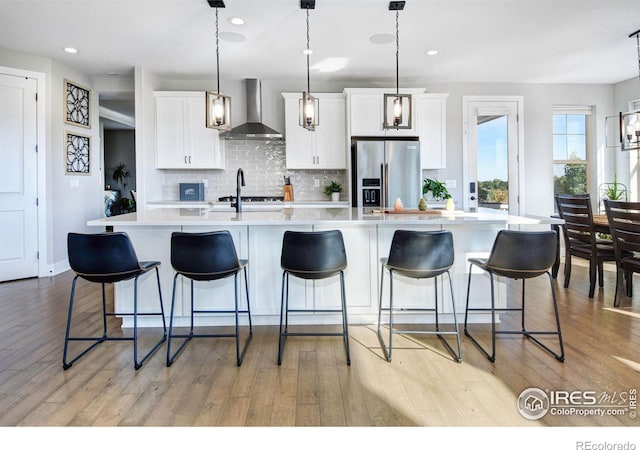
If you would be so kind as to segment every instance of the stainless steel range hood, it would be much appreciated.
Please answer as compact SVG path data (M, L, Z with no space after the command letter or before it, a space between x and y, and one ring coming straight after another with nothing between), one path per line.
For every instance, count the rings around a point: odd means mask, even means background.
M283 134L275 130L262 123L261 88L261 82L257 79L246 79L247 122L232 129L224 133L220 134L220 138L229 140L234 139L260 140L277 139L283 139Z

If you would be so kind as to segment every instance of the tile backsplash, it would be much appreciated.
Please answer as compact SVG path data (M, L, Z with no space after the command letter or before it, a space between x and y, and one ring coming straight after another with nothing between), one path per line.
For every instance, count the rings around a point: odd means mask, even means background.
M205 200L214 201L223 196L235 195L237 168L243 168L246 186L242 188L242 195L253 196L283 196L284 175L290 177L294 192L294 201L325 201L330 199L323 192L324 186L334 180L342 184L344 188L340 200L347 200L347 170L286 170L285 141L229 140L220 142L225 146L225 170L164 170L164 180L162 190L163 201L179 201L179 183L202 182L206 179ZM315 180L319 180L320 187L315 187Z

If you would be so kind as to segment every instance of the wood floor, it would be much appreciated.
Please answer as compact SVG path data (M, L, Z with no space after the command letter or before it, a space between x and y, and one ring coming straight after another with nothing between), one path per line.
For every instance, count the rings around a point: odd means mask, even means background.
M531 342L519 336L498 338L496 364L489 363L467 338L463 337L463 363L455 363L437 338L426 337L417 342L396 335L392 363L385 361L373 326L351 326L351 367L347 366L341 338L289 337L282 366L277 366L277 327L257 327L242 367L236 367L233 339L202 339L192 341L169 369L165 364L166 343L139 371L133 369L131 342L105 342L66 371L62 370L62 350L72 273L0 284L0 426L312 426L364 427L379 426L638 426L638 420L625 416L584 417L576 415L556 416L549 414L539 421L523 419L516 407L516 399L525 388L536 387L546 391L577 390L614 394L640 388L640 280L634 298L624 300L621 308L613 308L614 267L606 266L605 287L597 290L595 298L589 299L586 267L574 264L570 289L562 288L562 273L556 283L567 361L562 364ZM547 278L542 277L527 283L528 301L531 307L530 326L550 320L551 313ZM95 325L99 301L99 286L81 282L78 289L82 328ZM488 325L476 325L478 336L488 343ZM517 326L519 318L508 319L502 326ZM556 346L556 340L548 338L549 345Z

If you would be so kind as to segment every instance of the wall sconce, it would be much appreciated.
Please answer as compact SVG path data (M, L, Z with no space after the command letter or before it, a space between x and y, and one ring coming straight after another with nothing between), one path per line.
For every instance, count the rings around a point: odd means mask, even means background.
M640 150L640 111L635 111L633 112L620 112L620 134L621 150L623 151ZM640 30L639 30L629 35L629 38L635 37L637 46L638 62L639 78L640 80Z
M384 94L383 104L384 112L384 116L383 129L411 129L411 94L399 94L399 11L404 9L405 1L391 1L389 4L389 10L396 11L396 94Z
M307 91L302 92L302 97L299 102L299 125L310 131L315 131L315 127L319 125L319 100L311 95L310 88L309 61L309 57L311 53L309 45L310 41L309 9L315 9L315 0L300 0L300 8L306 10L306 24L307 34L306 47L307 83Z
M231 97L221 94L220 89L219 53L218 18L218 8L225 8L224 0L207 0L210 6L215 8L216 48L216 64L217 86L217 92L206 91L206 127L225 131L231 129Z

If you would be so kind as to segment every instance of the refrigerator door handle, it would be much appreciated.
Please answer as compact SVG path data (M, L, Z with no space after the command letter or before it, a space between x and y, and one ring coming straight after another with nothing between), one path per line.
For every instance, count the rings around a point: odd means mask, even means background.
M389 189L389 167L388 163L384 163L384 184L385 188L384 192L385 198L385 207L389 208L390 206Z

